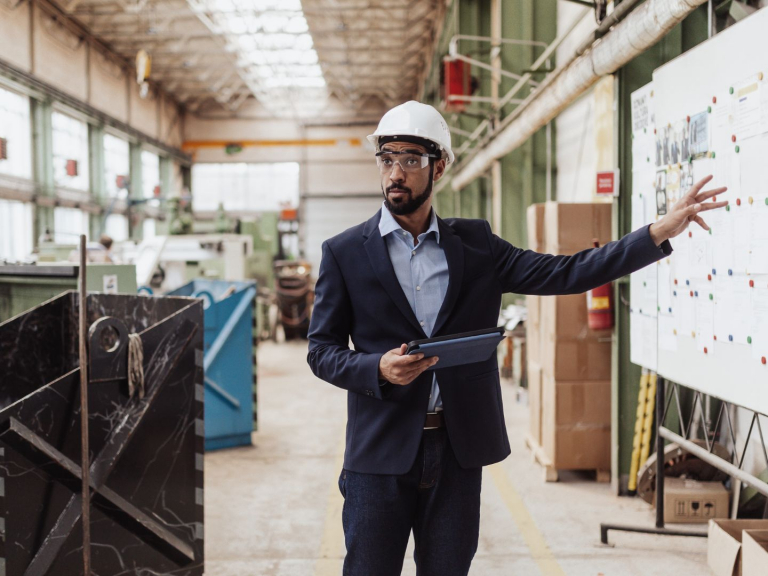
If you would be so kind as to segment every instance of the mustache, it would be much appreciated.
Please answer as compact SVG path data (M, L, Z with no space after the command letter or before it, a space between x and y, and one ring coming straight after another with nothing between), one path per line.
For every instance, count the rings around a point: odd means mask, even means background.
M397 191L405 192L409 194L412 194L412 190L410 188L402 186L395 184L393 184L386 188L386 192Z

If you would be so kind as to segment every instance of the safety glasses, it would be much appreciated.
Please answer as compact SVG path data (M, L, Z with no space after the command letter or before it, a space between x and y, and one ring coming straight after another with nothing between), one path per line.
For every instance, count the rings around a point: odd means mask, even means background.
M439 155L426 153L420 154L408 152L402 152L382 151L376 153L377 164L382 174L389 174L397 163L403 172L412 173L420 171L427 167L431 158L440 158Z

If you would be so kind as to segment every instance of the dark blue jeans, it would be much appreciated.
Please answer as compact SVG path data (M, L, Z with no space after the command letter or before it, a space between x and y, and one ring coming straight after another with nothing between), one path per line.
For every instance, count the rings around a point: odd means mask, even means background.
M339 480L339 488L345 500L343 508L343 523L347 553L343 571L344 576L398 576L401 572L411 529L414 533L415 547L414 556L418 576L466 576L478 544L482 468L462 469L455 459L446 431L442 429L424 431L416 460L408 473L401 475L385 475L365 474L342 470Z

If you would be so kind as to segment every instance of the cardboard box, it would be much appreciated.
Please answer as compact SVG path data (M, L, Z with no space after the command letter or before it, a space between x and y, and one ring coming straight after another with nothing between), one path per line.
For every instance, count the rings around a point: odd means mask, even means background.
M529 416L530 436L536 444L541 445L542 405L542 371L540 366L534 362L529 362L528 367L529 411Z
M721 520L717 519L709 521L707 559L708 565L714 576L742 576L742 536L744 531L759 530L768 530L768 520Z
M533 204L528 207L526 215L527 225L527 232L528 248L535 251L540 252L544 251L545 245L545 203Z
M542 447L553 468L557 470L590 470L609 471L611 466L610 451L610 425L592 425L558 426L547 419L553 413L542 410Z
M605 203L596 204L588 203L574 204L568 203L547 202L545 207L544 226L546 233L546 239L545 244L546 252L554 254L572 254L592 247L592 242L596 238L602 246L611 240L612 205Z
M611 381L556 381L551 376L544 374L542 378L542 396L541 400L543 416L543 420L556 426L609 426L611 422Z
M541 352L541 364L545 375L549 376L558 381L573 380L579 381L590 380L611 380L611 341L602 342L596 339L577 339L557 338L552 335L546 336L542 339Z
M729 494L721 482L703 482L678 478L666 478L664 492L664 523L706 523L711 519L728 517L729 507Z
M742 576L765 576L768 572L768 530L747 530L743 531L742 544Z

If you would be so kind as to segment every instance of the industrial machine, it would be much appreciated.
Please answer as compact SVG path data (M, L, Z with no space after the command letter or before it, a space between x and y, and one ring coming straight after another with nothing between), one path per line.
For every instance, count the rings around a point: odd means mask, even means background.
M79 266L67 262L38 265L14 265L0 266L0 322L15 316L65 292L77 288ZM92 292L135 294L137 290L135 265L123 264L87 264L87 291Z
M275 271L276 277L275 288L279 313L279 320L284 329L286 340L307 337L314 294L310 276L311 264L306 261L288 261L283 260L275 262Z

